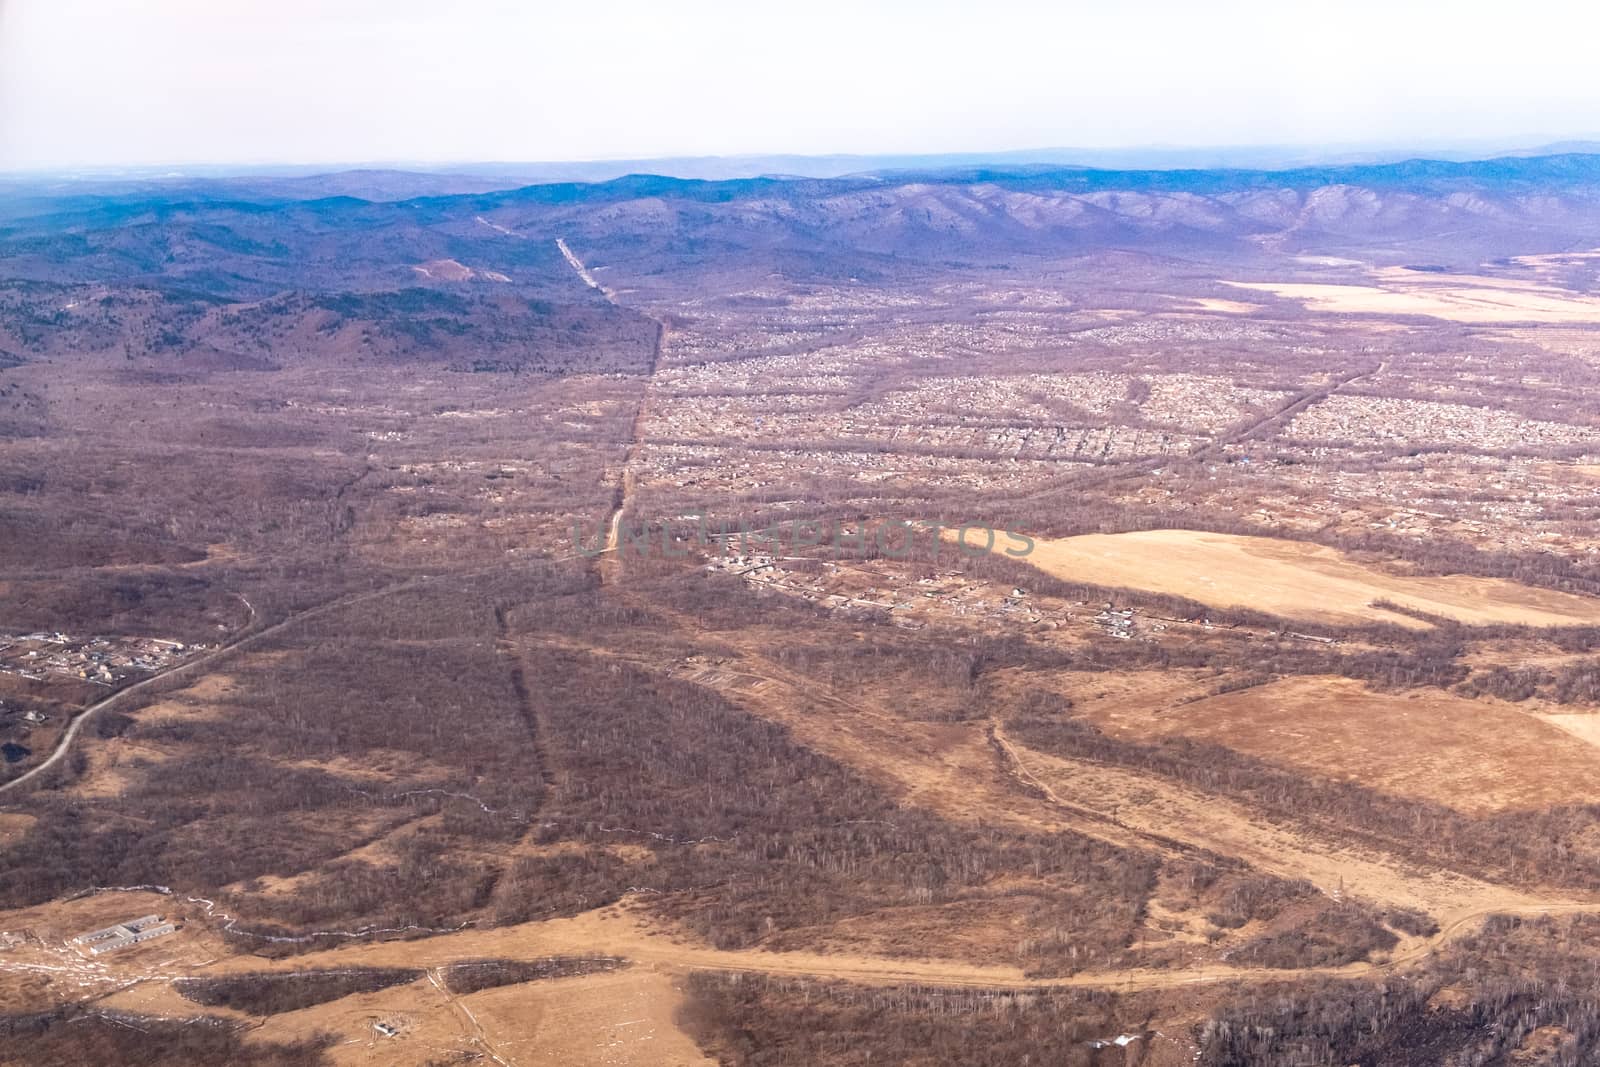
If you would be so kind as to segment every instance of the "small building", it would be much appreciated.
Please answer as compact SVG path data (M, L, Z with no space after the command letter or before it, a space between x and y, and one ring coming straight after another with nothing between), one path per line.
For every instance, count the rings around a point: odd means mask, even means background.
M80 935L72 939L72 943L87 948L91 954L97 955L175 932L178 928L175 924L163 921L160 915L147 915L112 926Z

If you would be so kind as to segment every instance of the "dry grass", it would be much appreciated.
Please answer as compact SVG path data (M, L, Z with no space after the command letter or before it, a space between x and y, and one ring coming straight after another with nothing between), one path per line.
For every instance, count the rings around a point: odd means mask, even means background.
M0 813L0 844L6 843L19 838L26 834L37 822L37 816L21 813Z
M463 998L499 1055L516 1064L610 1064L622 1067L686 1067L713 1064L677 1026L674 1018L684 997L677 980L666 974L640 968L629 968L617 971L488 990Z
M1356 681L1332 678L1293 678L1256 688L1162 709L1107 701L1085 707L1100 726L1117 735L1143 740L1176 735L1224 745L1244 753L1321 776L1349 780L1388 793L1441 803L1471 814L1600 800L1600 763L1590 741L1579 740L1579 732L1495 700L1472 700L1432 690L1395 694L1372 692ZM1586 721L1583 726L1600 726L1598 716L1555 716Z
M172 752L168 748L145 742L132 741L118 737L84 750L87 768L84 774L66 790L71 795L89 798L117 797L150 773L159 773L158 766L172 757Z
M1063 580L1180 596L1220 608L1245 608L1286 618L1341 625L1380 622L1421 629L1426 622L1372 605L1384 599L1413 610L1473 625L1573 626L1600 623L1600 600L1532 588L1505 580L1462 576L1431 578L1392 575L1354 561L1335 549L1299 542L1181 530L1164 530L1111 535L1089 535L1058 540L1039 540L1027 562Z
M1261 310L1261 305L1217 298L1188 298L1190 302L1207 311L1228 314L1250 314Z
M1473 276L1427 275L1402 270L1377 272L1384 286L1266 282L1227 282L1238 287L1303 301L1308 310L1337 314L1420 315L1468 323L1537 322L1545 325L1600 322L1600 300L1582 297L1528 283Z
M1588 745L1600 748L1600 714L1590 713L1546 713L1536 716L1542 721L1576 738Z
M1158 776L1086 760L1064 758L1014 745L1030 775L1062 802L1102 813L1127 827L1240 860L1257 870L1283 878L1308 881L1326 893L1346 894L1382 905L1420 910L1435 916L1453 916L1487 908L1513 909L1535 904L1535 896L1451 872L1414 868L1403 858L1309 832L1302 826L1264 816L1231 799L1170 782Z

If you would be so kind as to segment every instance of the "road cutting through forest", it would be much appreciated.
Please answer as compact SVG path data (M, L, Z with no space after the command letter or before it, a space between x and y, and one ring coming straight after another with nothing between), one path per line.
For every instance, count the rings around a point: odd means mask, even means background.
M771 951L759 949L722 949L687 942L681 934L657 928L638 914L638 898L576 916L497 928L474 928L413 940L356 942L282 959L268 959L245 954L225 955L201 967L173 968L129 963L125 969L114 959L95 962L95 978L117 992L139 983L218 977L230 974L308 972L342 968L406 967L436 970L458 963L490 959L531 962L558 956L613 956L628 960L628 965L673 973L700 971L755 974L880 986L899 985L1010 991L1046 991L1054 989L1100 989L1128 992L1174 989L1198 984L1291 982L1311 978L1355 979L1381 976L1423 964L1447 945L1475 932L1492 916L1536 917L1600 913L1600 903L1555 902L1485 909L1455 916L1431 936L1411 938L1383 960L1301 968L1233 967L1223 963L1203 963L1171 968L1138 968L1085 971L1059 977L1031 978L1019 968L934 958L889 957L845 952ZM18 966L0 961L0 972Z

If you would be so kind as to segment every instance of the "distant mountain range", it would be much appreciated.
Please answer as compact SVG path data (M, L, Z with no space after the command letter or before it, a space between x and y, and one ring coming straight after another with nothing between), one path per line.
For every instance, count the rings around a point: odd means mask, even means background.
M1290 270L1317 280L1360 263L1474 271L1513 255L1600 249L1600 154L1568 153L1469 161L1413 160L1287 168L1118 169L1034 163L891 169L834 178L756 177L716 180L637 174L599 182L551 182L504 187L474 176L377 172L11 186L0 200L0 351L17 360L89 352L181 359L194 366L254 367L285 359L447 359L470 368L613 369L636 367L655 327L580 281L556 243L560 238L615 279L670 279L687 268L825 282L907 277L921 266L1006 271L1023 262L1114 256L1126 264L1164 257L1192 263L1202 276ZM1555 282L1584 293L1600 285L1590 261L1579 256Z
M1367 261L1473 267L1496 256L1600 248L1600 154L1571 153L1469 161L1415 160L1273 169L1121 169L1043 164L985 164L880 171L836 178L751 177L715 181L638 173L602 182L547 182L506 188L472 176L362 171L325 175L11 187L0 199L0 279L79 283L178 285L222 299L255 299L289 290L393 290L500 276L523 286L551 265L555 237L576 241L608 261L656 272L686 259L785 264L782 269L850 275L922 259L1003 265L1019 256L1075 255L1106 249L1248 260L1266 255L1357 254ZM416 268L443 261L459 268L440 273Z
M264 199L313 199L341 195L376 201L484 192L537 184L605 182L637 173L715 182L762 177L815 179L916 172L1011 170L1017 168L1087 168L1116 171L1191 170L1247 170L1270 171L1381 165L1416 160L1463 162L1556 155L1600 154L1600 141L1569 141L1526 148L1484 144L1397 147L1345 146L1150 147L1121 149L1057 148L975 153L852 155L764 155L654 158L547 163L373 164L345 167L303 165L146 167L51 173L0 174L0 197L123 194L185 189L207 194L225 186L235 194Z

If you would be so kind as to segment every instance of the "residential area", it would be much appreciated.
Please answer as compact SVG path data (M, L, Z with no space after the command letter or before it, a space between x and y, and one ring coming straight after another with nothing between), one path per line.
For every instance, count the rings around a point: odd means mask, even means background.
M1065 638L1104 636L1120 640L1157 640L1174 625L1208 631L1214 628L1209 618L1169 619L1107 601L1074 601L1035 593L1020 587L1004 587L959 571L908 566L880 560L836 562L806 558L753 554L712 557L703 565L707 572L738 576L757 590L798 599L845 617L884 613L895 626L915 631L930 626L1024 627L1038 635L1060 630Z
M30 681L47 681L57 678L112 687L124 681L166 669L188 656L205 650L207 646L157 638L100 636L77 638L58 632L37 632L21 635L0 635L0 673L14 675Z

